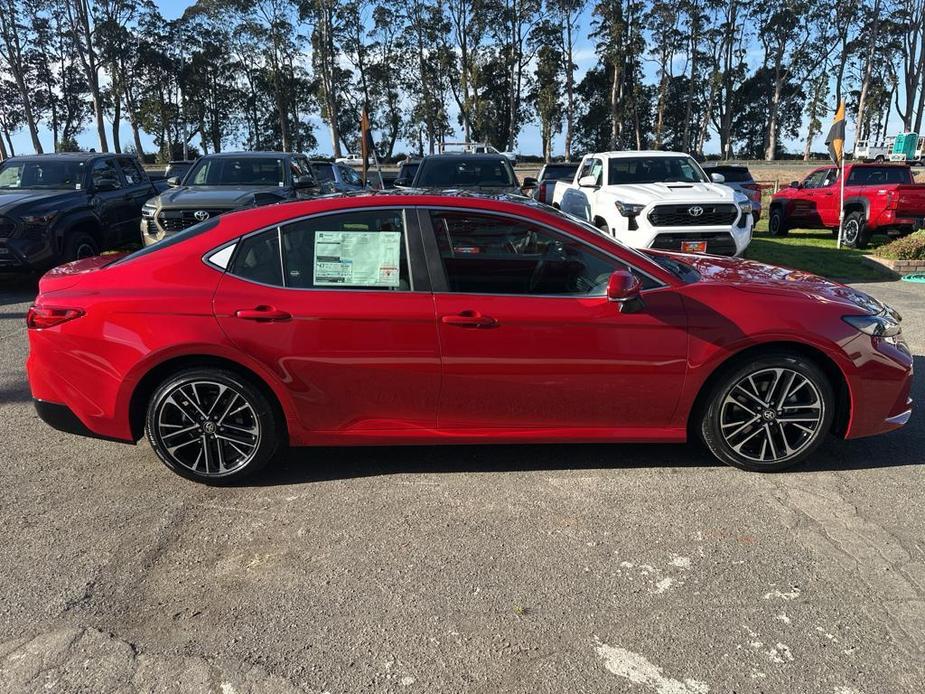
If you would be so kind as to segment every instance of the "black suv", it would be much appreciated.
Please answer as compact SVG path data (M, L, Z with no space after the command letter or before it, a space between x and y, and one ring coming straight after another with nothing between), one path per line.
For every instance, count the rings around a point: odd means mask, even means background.
M96 153L63 153L13 157L0 163L0 272L19 272L42 271L67 261L97 255L102 251L137 241L137 229L143 203L158 191L136 159L128 155Z
M509 159L502 154L485 154L452 153L426 156L422 159L413 179L412 187L418 189L454 190L515 194L522 196L523 192ZM533 188L536 184L536 180L528 177L524 182L524 187Z
M149 245L197 223L230 211L316 196L321 192L308 159L303 154L271 152L238 152L213 154L200 157L182 179L170 178L166 181L170 188L145 204L142 210L141 235L144 244Z

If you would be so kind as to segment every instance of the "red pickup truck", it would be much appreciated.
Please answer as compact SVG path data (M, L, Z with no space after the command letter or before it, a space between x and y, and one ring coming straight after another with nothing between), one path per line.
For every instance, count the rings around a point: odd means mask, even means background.
M845 213L843 242L849 247L866 248L873 233L907 234L925 225L925 184L916 184L909 165L863 164L845 164L844 209ZM785 236L790 228L829 228L837 235L839 223L839 200L841 183L835 165L814 170L801 182L794 182L774 195L770 203L769 232L772 236Z

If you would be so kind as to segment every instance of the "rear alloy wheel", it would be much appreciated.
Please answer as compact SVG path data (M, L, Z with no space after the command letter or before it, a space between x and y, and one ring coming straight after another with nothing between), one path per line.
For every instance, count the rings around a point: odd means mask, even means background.
M870 235L866 228L866 220L864 214L858 211L854 211L847 215L844 221L843 232L843 244L847 247L852 248L865 249L869 245Z
M789 231L783 210L780 206L776 206L771 210L768 225L768 229L770 236L779 237L787 236Z
M721 461L739 468L756 471L775 471L790 467L807 458L816 448L830 429L834 413L834 397L832 387L824 373L811 361L800 356L781 353L760 358L729 371L713 390L701 423L701 437L712 453Z
M238 374L222 369L187 369L170 377L156 390L149 403L146 420L147 439L162 462L175 472L190 479L211 484L227 484L245 479L265 466L276 453L280 429L271 404L260 390Z

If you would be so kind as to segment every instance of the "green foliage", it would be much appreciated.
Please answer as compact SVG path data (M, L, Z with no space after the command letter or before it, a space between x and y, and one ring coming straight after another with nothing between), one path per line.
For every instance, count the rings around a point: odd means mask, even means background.
M897 239L883 246L879 247L876 251L876 255L887 259L900 260L925 260L925 233L917 232L917 233Z

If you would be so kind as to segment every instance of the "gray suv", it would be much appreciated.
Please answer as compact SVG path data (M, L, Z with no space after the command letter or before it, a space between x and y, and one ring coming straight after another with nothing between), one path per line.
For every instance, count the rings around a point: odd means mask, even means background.
M227 212L297 199L316 197L321 191L306 156L297 153L255 152L241 153L214 153L199 158L181 180L175 176L168 180L169 189L147 201L142 208L141 235L144 245L149 245L200 222Z

